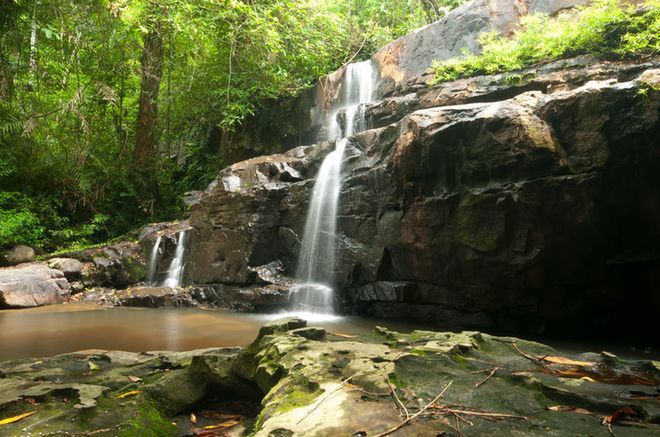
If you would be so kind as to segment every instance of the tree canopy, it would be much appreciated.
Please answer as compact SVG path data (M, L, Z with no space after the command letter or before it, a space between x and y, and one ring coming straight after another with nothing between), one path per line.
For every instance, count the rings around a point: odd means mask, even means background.
M295 95L350 59L362 59L371 55L377 48L419 26L439 18L461 0L87 0L1 0L0 21L0 246L23 243L50 249L109 238L145 222L173 217L180 208L177 198L186 190L203 188L223 162L203 156L202 144L209 125L231 132L265 100Z

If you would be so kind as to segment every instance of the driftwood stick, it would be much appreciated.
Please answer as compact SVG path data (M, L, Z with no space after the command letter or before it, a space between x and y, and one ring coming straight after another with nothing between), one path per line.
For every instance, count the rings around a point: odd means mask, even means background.
M382 433L376 435L373 437L383 437L391 434L395 432L408 424L430 407L441 397L442 397L447 390L452 384L453 380L448 383L438 395L429 403L414 414L396 426Z

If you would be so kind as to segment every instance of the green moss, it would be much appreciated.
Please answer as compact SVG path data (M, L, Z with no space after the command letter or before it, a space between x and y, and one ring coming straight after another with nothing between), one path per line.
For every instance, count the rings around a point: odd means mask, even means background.
M121 430L118 435L120 437L151 437L170 436L174 434L176 427L170 421L163 417L159 411L151 402L143 398L137 404L135 414L131 421L129 422L128 427Z
M420 356L425 356L429 354L430 353L426 350L419 348L414 348L409 351L412 354Z
M388 379L390 383L399 388L404 388L408 386L408 384L404 381L401 378L398 374L394 373L390 373L389 375L388 373Z
M297 408L303 407L313 403L324 391L318 387L316 390L312 391L294 389L283 398L282 402L279 403L275 411L276 414L281 414Z
M131 282L138 282L146 279L146 268L144 264L132 258L123 262L123 263L131 279Z
M452 360L461 368L468 368L468 365L467 360L464 356L457 353L452 356Z

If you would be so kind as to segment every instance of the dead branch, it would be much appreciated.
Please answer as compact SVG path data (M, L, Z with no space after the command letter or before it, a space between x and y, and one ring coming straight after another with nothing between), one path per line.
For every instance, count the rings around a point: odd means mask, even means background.
M482 385L488 381L495 373L496 371L501 369L501 367L496 367L492 368L487 376L482 380L476 384L475 385L475 389L477 389Z
M406 420L410 418L409 412L405 406L401 401L396 393L395 387L393 386L389 380L386 380L396 404L403 410L405 414Z
M440 397L442 397L447 390L452 384L453 380L448 383L438 395L429 403L414 414L396 426L382 433L376 435L375 437L383 437L391 434L395 432L408 424L434 404Z
M535 364L543 368L552 374L558 373L553 369L544 363L543 360L527 354L519 349L515 341L513 341L509 344L511 344L515 351L521 356L531 361Z
M462 415L455 414L455 418L456 417L461 420L467 423L471 426L474 426L473 422L470 421L461 416Z
M454 415L456 424L456 430L458 434L459 437L462 437L463 435L463 433L461 431L459 417L461 416L457 415Z
M435 414L443 414L464 415L487 418L494 419L507 419L528 420L527 416L521 416L502 413L480 412L476 411L460 410L448 408L445 406L433 406L430 408L437 410Z

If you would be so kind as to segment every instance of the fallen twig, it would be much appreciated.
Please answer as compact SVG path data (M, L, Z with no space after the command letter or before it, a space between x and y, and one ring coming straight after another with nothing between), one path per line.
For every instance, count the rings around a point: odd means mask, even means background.
M461 432L460 426L459 415L454 415L456 423L456 430L459 437L462 437L463 435L462 430Z
M432 408L437 411L438 414L468 415L471 416L488 418L493 419L509 419L528 420L527 416L521 416L502 413L497 413L483 412L463 410L452 409L445 406L433 406Z
M348 390L356 390L360 392L370 396L381 397L386 397L392 395L389 391L385 393L378 393L369 391L363 388L356 385L351 385Z
M475 389L477 389L482 385L488 381L495 373L496 371L501 369L501 367L495 367L493 368L492 368L487 376L482 380L475 384Z
M406 419L402 422L396 426L382 433L378 434L373 437L383 437L393 433L405 426L411 422L417 417L430 407L441 397L442 397L447 390L452 384L453 380L448 383L438 395L429 403L414 414Z
M396 393L395 387L393 386L389 380L386 380L396 404L404 411L406 419L409 419L410 416L408 411L404 404L401 401Z
M556 370L553 369L543 362L543 360L527 354L519 349L515 341L513 341L510 343L516 352L523 357L531 361L535 364L545 369L552 374L557 374Z
M103 428L105 429L100 429L92 431L86 431L81 433L81 435L86 436L90 436L95 435L101 433L106 433L111 431L111 428Z
M470 421L466 419L458 414L455 414L455 418L456 417L461 420L467 423L471 426L475 425Z

